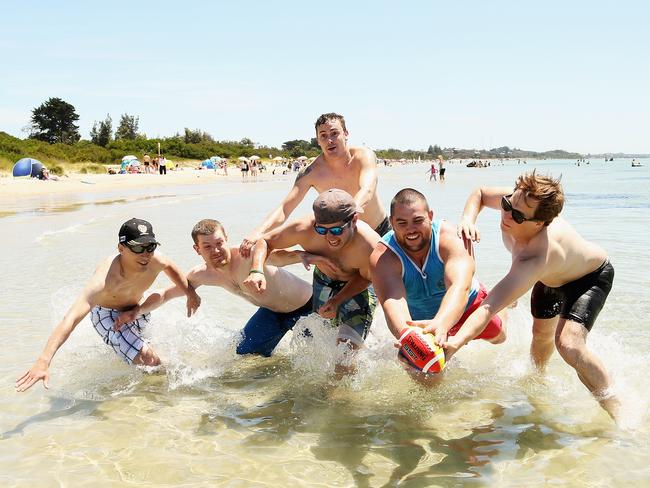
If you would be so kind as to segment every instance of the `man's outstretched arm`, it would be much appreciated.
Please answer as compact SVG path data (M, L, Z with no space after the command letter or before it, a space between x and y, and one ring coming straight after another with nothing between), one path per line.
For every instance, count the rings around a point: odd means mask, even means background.
M49 367L54 356L58 350L66 341L74 329L79 323L90 311L94 304L91 298L93 295L92 285L89 285L77 299L51 334L40 356L28 371L16 380L15 386L16 392L22 392L28 389L38 381L43 380L43 384L46 389L49 388L49 378L50 376Z
M251 250L257 240L261 238L264 234L282 225L293 211L300 203L304 198L310 187L308 180L308 175L312 169L308 167L297 176L294 184L279 206L271 212L261 224L250 235L245 238L240 246L240 254L247 259L251 254Z

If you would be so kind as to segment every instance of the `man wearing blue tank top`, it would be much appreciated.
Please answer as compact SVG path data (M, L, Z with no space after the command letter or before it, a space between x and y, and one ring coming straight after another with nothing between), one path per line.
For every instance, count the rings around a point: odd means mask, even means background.
M371 271L373 284L379 301L383 308L387 324L392 334L398 339L407 326L423 327L424 331L435 335L435 342L441 346L446 340L448 335L454 335L462 326L465 320L480 304L487 294L485 287L474 278L475 264L473 258L457 235L455 226L443 220L435 220L424 195L414 189L406 188L396 194L390 205L390 222L394 230L385 235L375 248L371 258ZM504 317L495 316L488 326L474 338L486 340L494 344L502 343L505 339Z

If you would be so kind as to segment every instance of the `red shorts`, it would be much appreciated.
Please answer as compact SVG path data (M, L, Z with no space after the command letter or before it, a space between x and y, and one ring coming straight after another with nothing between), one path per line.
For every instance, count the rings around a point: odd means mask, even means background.
M466 320L481 304L486 297L488 293L484 285L480 284L479 291L474 301L466 310L460 319L449 331L448 335L451 336L455 335L462 326ZM485 328L475 339L482 339L489 340L498 336L502 330L502 321L498 315L494 315Z

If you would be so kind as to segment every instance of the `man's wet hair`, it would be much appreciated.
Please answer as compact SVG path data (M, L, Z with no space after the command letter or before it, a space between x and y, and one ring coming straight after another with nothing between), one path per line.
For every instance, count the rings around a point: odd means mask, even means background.
M414 189L410 188L404 188L397 193L392 200L390 206L390 211L391 217L394 213L394 209L395 205L399 204L404 205L410 205L414 203L423 202L428 213L429 209L428 203L424 195L418 191Z
M344 131L348 132L347 131L344 117L342 115L335 113L327 113L319 116L315 123L315 129L318 134L318 127L323 124L331 120L339 120Z
M195 244L198 244L198 236L201 235L207 236L211 235L219 230L225 235L227 235L223 226L219 221L212 219L204 219L195 224L191 232L192 238Z
M564 194L560 181L561 177L556 179L549 175L548 176L538 175L533 169L532 173L525 173L519 176L516 182L515 190L519 189L523 192L525 201L527 205L532 206L529 202L530 199L539 202L533 218L543 222L545 226L549 225L555 217L559 215L563 208L564 200Z

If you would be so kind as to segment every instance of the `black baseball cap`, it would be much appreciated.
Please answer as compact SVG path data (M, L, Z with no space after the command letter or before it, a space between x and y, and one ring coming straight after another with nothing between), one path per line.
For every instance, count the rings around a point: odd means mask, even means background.
M135 218L133 218L122 224L118 234L120 243L131 245L145 245L153 243L160 244L156 239L152 226L148 221Z

